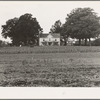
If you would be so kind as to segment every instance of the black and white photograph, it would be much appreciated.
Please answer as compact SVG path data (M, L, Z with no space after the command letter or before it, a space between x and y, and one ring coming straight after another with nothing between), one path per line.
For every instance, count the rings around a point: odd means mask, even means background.
M91 1L0 1L0 87L100 87L100 1L95 1L97 2Z

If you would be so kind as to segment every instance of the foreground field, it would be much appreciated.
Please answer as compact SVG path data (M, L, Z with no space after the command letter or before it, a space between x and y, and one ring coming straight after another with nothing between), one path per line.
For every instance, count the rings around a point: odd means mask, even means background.
M36 47L32 48L28 47L10 47L0 48L0 86L41 86L48 87L46 86L58 87L62 86L63 87L99 87L100 85L100 47L78 47L68 46L66 47Z

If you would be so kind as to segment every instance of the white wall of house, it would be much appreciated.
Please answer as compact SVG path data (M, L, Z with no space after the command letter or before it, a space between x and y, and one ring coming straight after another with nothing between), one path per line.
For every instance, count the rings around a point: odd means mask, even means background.
M46 41L47 42L54 42L54 41L58 42L58 45L60 45L60 38L54 38L51 34L49 35L45 38L39 38L39 45L42 46L43 46L42 42Z

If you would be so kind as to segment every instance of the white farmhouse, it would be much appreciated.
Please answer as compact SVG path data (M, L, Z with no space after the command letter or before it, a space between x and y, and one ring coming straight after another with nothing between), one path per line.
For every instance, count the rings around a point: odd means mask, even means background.
M39 46L52 46L56 45L60 46L60 34L59 33L55 33L49 34L51 33L47 34L40 34L39 39Z

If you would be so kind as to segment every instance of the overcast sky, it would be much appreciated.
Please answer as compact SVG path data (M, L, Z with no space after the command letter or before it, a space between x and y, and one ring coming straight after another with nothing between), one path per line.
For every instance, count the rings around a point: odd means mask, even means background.
M98 16L100 16L100 1L0 1L0 26L5 24L5 22L9 19L11 19L15 17L19 17L24 14L26 13L30 13L34 16L32 17L36 17L38 22L39 22L41 27L43 28L43 32L45 33L49 33L51 26L56 22L54 21L61 20L62 23L66 22L65 21L65 19L68 13L70 13L73 9L81 7L81 8L88 7L93 8L96 13L98 13ZM2 39L2 36L0 35L0 39ZM1 35L1 31L2 31L0 27L0 32Z

